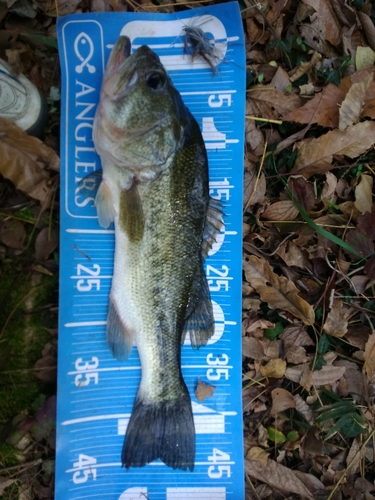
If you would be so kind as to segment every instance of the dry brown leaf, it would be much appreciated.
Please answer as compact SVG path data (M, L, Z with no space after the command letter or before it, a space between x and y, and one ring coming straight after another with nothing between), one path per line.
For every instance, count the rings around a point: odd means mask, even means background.
M366 174L361 174L360 180L355 189L355 201L354 205L359 211L361 213L371 212L372 203L372 199L373 177Z
M9 219L2 222L0 226L0 241L5 245L11 248L19 250L23 249L24 241L26 237L26 232L23 224L21 221L13 219Z
M34 364L34 370L35 376L44 382L51 383L55 383L57 374L57 361L55 357L50 355L45 355Z
M341 41L341 27L338 21L331 3L329 0L303 0L303 3L314 8L316 14L310 17L312 21L316 17L323 23L325 30L325 35L324 39L329 41L333 45L338 45ZM317 35L320 36L320 33Z
M276 72L271 81L271 84L278 92L285 93L288 87L290 86L291 82L288 73L280 66L279 66Z
M262 360L265 356L264 349L260 341L253 337L242 337L242 354L248 358L259 360Z
M259 447L255 447L250 448L246 456L247 459L256 461L265 464L267 461L270 454L266 452L266 451Z
M344 336L347 332L348 328L348 322L343 311L343 307L344 305L342 301L337 299L334 299L330 310L326 318L323 328L329 335L340 338Z
M276 491L281 490L288 493L292 493L302 498L306 498L310 500L314 500L314 497L300 479L298 479L292 470L270 459L265 463L255 460L251 460L245 459L245 470L248 475L254 479L264 482L276 490Z
M260 86L253 86L248 95L247 112L253 115L260 115L264 118L273 119L278 119L289 113L296 108L300 107L301 103L300 98L295 94L286 95L276 90L256 90L259 88L265 88Z
M364 360L365 360L363 368L367 375L367 376L371 382L375 369L375 332L373 332L369 337L365 347Z
M51 230L47 227L41 230L38 235L35 242L35 246L36 258L37 260L42 261L46 260L51 253L57 248L58 244L58 232L53 229Z
M282 388L277 388L272 390L271 394L272 398L272 406L270 412L271 415L275 415L278 413L282 412L287 409L296 407L296 403L294 398L292 394L288 391Z
M52 188L48 188L47 192L36 189L38 185L46 186L49 176L45 169L47 168L59 171L59 159L55 152L41 141L35 137L30 136L11 121L4 118L0 118L0 173L6 178L13 182L16 188L37 199L42 202L46 200L50 194Z
M358 402L361 402L362 398L365 398L366 391L364 385L364 377L357 364L353 362L344 359L335 361L336 366L344 366L346 369L345 373L343 376L346 382L347 386L347 392L352 393L352 397Z
M321 93L315 95L313 99L309 101L303 106L294 110L283 117L283 121L293 121L298 123L307 124L316 123L324 127L335 128L338 126L339 120L339 106L345 97L345 93L335 85L331 84L328 84Z
M349 127L343 131L335 130L329 132L307 143L303 142L296 145L299 151L295 166L293 170L308 176L318 173L322 173L328 171L332 168L332 161L333 155L345 155L354 158L364 153L373 145L375 133L375 122L371 121L366 121Z
M216 389L216 387L212 385L206 383L198 379L198 383L195 392L196 398L201 402L205 400L207 398L212 396Z
M338 366L334 366L328 364L321 369L313 371L311 375L312 375L312 381L315 386L319 386L330 385L334 383L342 377L346 371L346 367Z
M286 357L287 362L293 364L299 364L308 362L309 360L308 356L306 355L306 351L304 347L300 346L292 346L287 352L285 357Z
M298 216L299 212L292 200L282 200L284 201L279 201L272 204L262 213L262 217L268 220L279 221L292 221Z
M357 10L357 14L362 26L364 32L366 36L367 41L371 48L375 51L375 28L373 23L371 19L368 15L363 12Z
M281 378L285 375L286 367L286 362L279 358L277 359L272 359L265 365L260 367L261 374L265 377L268 378Z
M315 319L314 311L310 305L298 295L298 291L293 282L283 277L276 275L267 261L256 257L246 255L243 263L246 279L251 285L260 295L262 300L268 303L271 309L279 309L288 311L296 317L302 320L305 324L312 325Z
M321 200L332 200L335 194L336 189L338 182L337 177L333 174L330 172L328 172L324 175L326 175L326 180L324 183L321 195Z
M303 399L299 394L295 394L294 398L296 405L296 409L310 425L312 425L314 421L313 412L311 408Z
M301 268L301 269L305 269L307 264L306 259L300 248L291 241L288 241L281 245L276 253L279 257L283 259L288 266L293 266Z
M358 472L361 462L365 457L366 453L366 449L362 445L362 440L360 437L356 437L353 441L350 448L348 455L346 459L346 463L348 468L347 471L347 475L348 477L352 476Z
M301 452L309 457L314 457L317 455L322 455L324 452L324 443L321 437L320 437L318 429L314 425L307 430L302 447Z
M243 201L244 207L246 206L250 207L260 202L264 199L266 191L266 182L265 175L262 173L257 179L257 172L255 168L250 165L245 169L244 184L244 192Z
M360 116L361 116L366 93L373 79L373 75L370 72L361 82L353 83L341 105L339 112L339 129L343 130L352 125L358 123Z
M293 82L297 80L302 76L306 74L311 74L318 62L322 59L322 55L317 51L314 51L314 52L310 60L310 61L305 62L301 62L299 66L290 71L290 81Z

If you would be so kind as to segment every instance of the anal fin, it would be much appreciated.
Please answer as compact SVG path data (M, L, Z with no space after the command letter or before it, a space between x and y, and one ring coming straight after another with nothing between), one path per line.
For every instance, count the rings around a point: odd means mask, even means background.
M189 333L192 347L197 349L201 346L206 345L208 341L214 333L214 321L212 305L207 280L202 266L200 275L194 280L190 293L190 296L186 316L182 340L184 341L186 334Z
M133 334L124 324L119 316L115 305L111 297L110 298L107 319L106 335L109 347L114 357L121 361L127 360L129 358L133 344Z

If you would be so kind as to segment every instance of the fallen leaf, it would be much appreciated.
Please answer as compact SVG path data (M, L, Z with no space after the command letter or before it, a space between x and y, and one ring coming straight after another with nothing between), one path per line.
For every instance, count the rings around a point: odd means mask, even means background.
M303 3L309 6L313 7L316 12L317 13L310 17L312 22L315 18L319 18L323 25L325 30L324 36L324 40L328 40L332 45L338 45L341 41L341 27L338 21L331 3L329 0L303 0ZM318 32L315 36L323 36L322 32Z
M375 60L375 52L369 47L365 47L359 46L356 51L356 55L355 59L356 69L359 70L369 67L373 67Z
M1 496L4 494L5 490L8 486L10 486L18 480L14 479L8 479L4 477L1 476L0 479L0 494Z
M261 360L265 357L264 349L260 341L253 337L242 337L242 353L245 357L257 360Z
M353 83L344 100L341 105L339 112L339 129L343 130L352 125L358 123L360 117L362 113L366 92L370 85L373 79L373 75L371 73L358 83Z
M288 73L280 66L279 66L276 72L271 81L271 86L273 86L278 92L285 93L287 89L291 87L291 82Z
M360 21L368 43L372 49L373 50L375 51L375 28L373 23L371 19L368 15L363 12L359 11L357 11L357 15Z
M374 249L374 243L372 239L366 234L361 232L356 229L351 229L346 233L345 237L345 241L350 245L360 254L364 257L367 257L373 253ZM358 256L353 256L356 261Z
M283 117L283 121L291 121L303 124L311 124L316 123L324 127L335 128L338 126L339 120L339 106L344 99L345 94L338 86L329 83L321 92L315 95L312 99L302 106L292 111Z
M212 397L216 389L216 387L212 385L206 383L198 379L198 383L196 388L195 390L195 394L198 401L202 402L207 398Z
M365 213L360 215L359 216L357 220L357 228L362 232L363 232L368 235L371 239L375 240L375 203L371 206L371 211Z
M51 188L46 185L50 177L45 168L59 171L59 159L55 152L41 141L35 137L30 136L13 122L4 118L0 118L0 173L6 178L13 182L16 188L21 190L30 196L43 202L47 199L51 192Z
M330 172L325 173L326 179L324 183L321 195L321 200L332 200L334 196L336 189L338 181L335 175Z
M247 112L253 115L259 115L263 118L272 119L278 119L300 106L301 102L299 96L295 94L284 94L275 90L265 90L260 86L254 86L248 96ZM257 90L259 88L264 90Z
M270 454L266 452L266 451L259 447L255 447L250 448L246 456L247 459L256 461L265 464L267 461Z
M372 333L369 337L367 342L365 346L364 360L364 364L363 369L367 375L367 376L371 382L375 369L375 332L372 332Z
M262 213L262 217L268 220L279 221L292 221L298 216L299 212L292 200L282 200L284 201L279 201L272 204Z
M281 245L276 253L279 257L283 259L285 263L289 266L294 266L305 270L307 264L306 259L300 248L291 241L288 241Z
M307 357L305 348L301 346L292 346L287 352L285 356L286 359L288 363L294 364L298 364L305 363L309 361L309 358Z
M297 143L298 155L293 171L301 173L307 176L328 171L332 168L332 163L333 155L344 155L351 158L355 158L364 153L373 145L373 138L375 134L375 122L369 121L365 121L349 127L343 131L335 130L329 132L308 142Z
M373 204L372 199L373 177L366 174L361 174L360 180L355 189L355 206L361 213L370 212Z
M264 199L266 191L266 181L264 173L257 177L257 172L254 165L253 169L250 165L245 171L244 182L244 190L243 203L244 207L250 207L259 203Z
M35 372L35 376L44 382L52 383L56 382L56 374L57 366L56 368L57 361L56 363L56 358L50 355L44 356L35 363L34 368Z
M347 477L351 477L358 472L362 460L364 460L366 455L366 450L363 446L362 440L360 437L356 437L351 444L349 452L346 459L347 469Z
M343 311L343 307L344 305L342 301L334 298L331 309L327 315L323 328L327 334L336 337L340 338L344 336L347 332L348 328L348 322Z
M315 345L313 341L308 334L304 326L287 326L284 331L280 337L283 342L285 352L288 352L288 350L295 346L311 346Z
M294 494L302 498L306 498L312 500L314 500L314 497L299 478L298 479L292 470L272 460L268 459L266 463L254 460L245 459L245 470L248 475L254 479L264 482L276 490Z
M307 430L305 437L303 441L302 448L303 453L310 457L314 457L318 455L323 455L324 451L324 443L323 439L319 435L319 431L314 425Z
M11 248L19 250L23 249L24 241L26 237L26 232L23 224L21 221L14 219L9 219L0 223L0 241L5 245Z
M55 229L50 230L50 228L46 227L41 230L36 238L35 245L36 259L40 261L45 261L53 251L57 248L58 244L58 233Z
M314 184L308 181L303 177L303 176L299 175L290 177L288 181L288 185L293 194L294 197L304 210L308 212L314 208L316 201Z
M334 383L342 377L346 371L345 367L330 365L329 364L318 370L312 371L312 381L314 385L319 386L330 385Z
M285 361L279 358L277 359L272 359L265 365L260 367L261 374L265 377L268 378L281 378L285 375L286 367L287 366Z
M287 409L296 407L296 403L292 394L288 391L282 388L276 388L271 392L272 400L272 406L270 412L271 415L275 415Z
M314 311L310 305L298 295L298 291L293 282L283 277L276 275L267 261L253 256L245 255L243 263L246 279L251 285L260 295L262 300L268 303L271 309L279 309L288 311L296 317L302 320L305 324L312 325L315 319Z
M314 421L313 412L311 408L303 399L299 394L295 394L294 398L296 405L296 409L310 425L312 425Z

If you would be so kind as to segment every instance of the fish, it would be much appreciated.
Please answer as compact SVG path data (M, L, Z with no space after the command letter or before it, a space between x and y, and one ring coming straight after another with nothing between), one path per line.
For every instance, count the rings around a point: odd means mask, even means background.
M125 437L121 458L124 468L142 467L158 458L170 468L193 471L195 459L195 430L190 396L181 372L181 345L189 333L193 350L205 345L214 333L214 320L209 288L204 271L203 263L223 226L223 212L220 202L209 197L207 153L198 124L186 106L156 54L148 46L140 46L132 55L130 39L122 35L114 46L104 73L100 97L93 128L93 140L102 163L102 178L95 200L99 224L107 229L114 221L115 235L114 268L108 308L106 334L108 345L114 357L121 361L128 360L135 340L141 363L141 378Z

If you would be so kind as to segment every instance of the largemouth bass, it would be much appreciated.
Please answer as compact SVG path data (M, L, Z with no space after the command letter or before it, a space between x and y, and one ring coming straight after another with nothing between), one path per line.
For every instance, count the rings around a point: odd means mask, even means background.
M125 467L141 467L158 458L174 469L193 470L195 455L195 432L190 398L181 373L181 343L189 332L193 349L205 345L213 333L214 327L210 294L203 268L203 262L222 225L221 205L209 198L207 157L199 126L183 102L156 54L145 45L132 54L128 37L121 37L114 47L104 74L100 100L94 123L93 135L95 146L101 158L103 175L95 201L100 226L107 227L114 221L115 231L114 270L108 310L106 333L109 346L114 356L120 360L128 359L135 339L140 358L142 370L141 381L128 426L122 453L122 462Z

